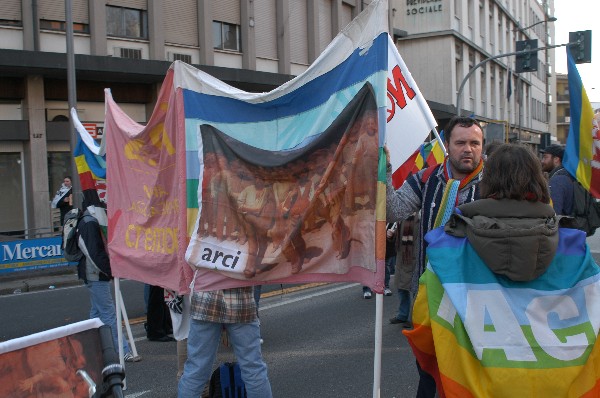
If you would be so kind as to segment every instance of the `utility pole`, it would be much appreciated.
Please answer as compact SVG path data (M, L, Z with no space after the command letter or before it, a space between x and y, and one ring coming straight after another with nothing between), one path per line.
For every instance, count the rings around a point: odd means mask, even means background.
M72 0L65 0L66 39L67 61L67 80L69 116L72 109L76 109L76 105L77 101L76 92L75 63L74 48L73 21L72 18ZM76 166L75 159L73 155L78 141L77 133L71 116L69 118L69 135L70 139L72 188L73 202L73 207L81 207L81 184Z

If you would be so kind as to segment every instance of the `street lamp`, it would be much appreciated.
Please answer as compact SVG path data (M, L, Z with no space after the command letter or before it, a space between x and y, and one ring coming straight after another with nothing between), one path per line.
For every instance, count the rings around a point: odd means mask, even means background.
M522 33L524 33L524 31L529 29L540 24L548 22L553 22L557 21L557 18L555 17L549 17L544 20L541 20L529 26L523 28L517 27L514 29L512 30L514 31L518 31Z

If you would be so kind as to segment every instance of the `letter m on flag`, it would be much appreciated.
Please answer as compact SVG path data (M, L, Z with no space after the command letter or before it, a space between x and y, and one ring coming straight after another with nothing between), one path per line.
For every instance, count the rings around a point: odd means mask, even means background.
M394 102L402 109L406 107L407 103L404 92L406 92L406 96L411 100L415 97L416 94L414 90L410 87L405 78L400 67L397 64L392 70L392 76L394 80L393 83L389 77L387 81L387 86L388 96L391 96L390 100Z

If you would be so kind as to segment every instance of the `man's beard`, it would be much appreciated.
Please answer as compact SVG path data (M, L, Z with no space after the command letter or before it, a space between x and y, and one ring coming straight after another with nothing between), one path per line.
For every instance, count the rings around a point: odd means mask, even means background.
M465 174L469 174L475 170L479 163L475 163L475 159L470 159L473 161L472 162L470 166L463 165L460 160L456 161L455 159L451 158L449 158L451 164L454 169L459 172Z

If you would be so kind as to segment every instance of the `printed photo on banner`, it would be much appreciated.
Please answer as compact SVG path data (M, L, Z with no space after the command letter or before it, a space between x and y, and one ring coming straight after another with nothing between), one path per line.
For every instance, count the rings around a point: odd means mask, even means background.
M0 355L0 396L17 398L24 397L60 397L65 398L88 397L88 385L84 379L77 371L82 370L100 387L102 380L102 352L99 336L98 329L94 328L4 353Z
M294 149L282 151L266 151L241 142L208 125L199 126L202 150L199 154L202 165L198 195L200 212L196 230L186 256L187 261L195 266L227 272L230 277L266 279L280 278L305 271L342 274L353 266L373 267L376 192L379 145L377 110L371 86L367 84L325 131Z

